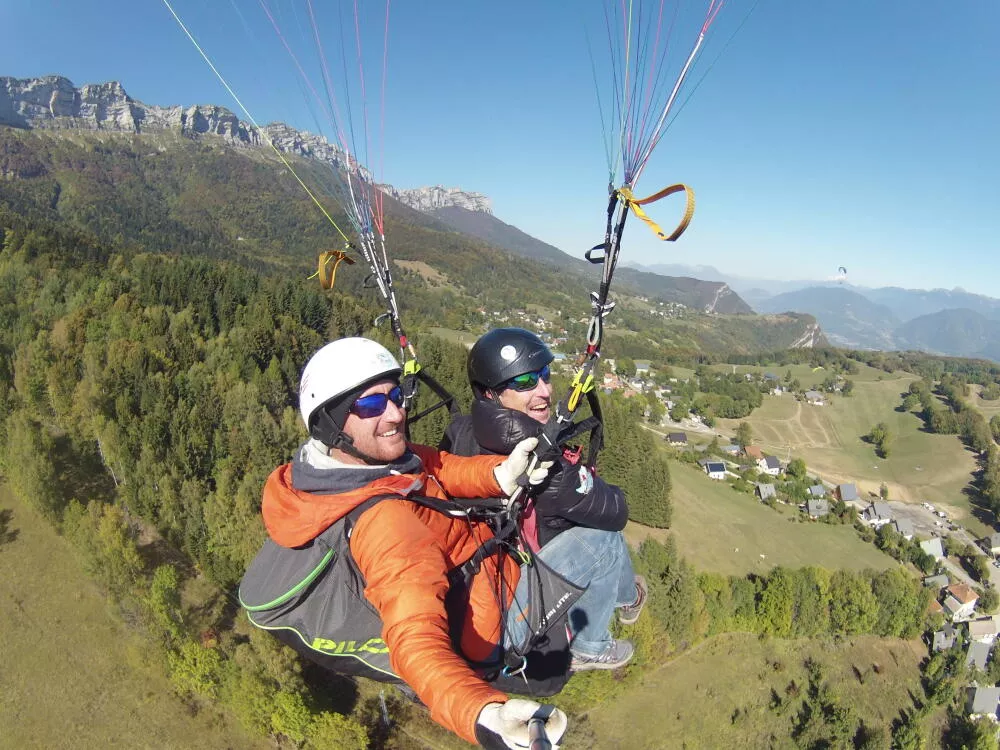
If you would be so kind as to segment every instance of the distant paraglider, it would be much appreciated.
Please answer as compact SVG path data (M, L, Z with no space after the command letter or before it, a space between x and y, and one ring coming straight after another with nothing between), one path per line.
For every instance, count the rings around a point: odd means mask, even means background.
M842 284L846 281L847 277L847 270L845 266L840 266L837 273L836 280Z

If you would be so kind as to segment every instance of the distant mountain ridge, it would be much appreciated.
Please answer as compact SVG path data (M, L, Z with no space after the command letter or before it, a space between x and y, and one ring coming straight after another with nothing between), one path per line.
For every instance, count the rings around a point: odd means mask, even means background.
M76 87L69 79L61 76L46 76L38 78L22 79L0 76L0 125L28 129L61 130L72 129L141 134L162 131L178 132L184 135L217 135L236 147L259 148L271 143L277 150L316 160L340 168L355 164L342 148L319 135L299 130L280 122L266 124L258 130L241 120L227 108L218 105L164 106L148 105L131 97L118 81ZM378 187L404 204L425 212L444 206L458 206L492 214L491 200L483 194L438 186L402 190L387 184Z
M907 348L965 357L990 359L1000 362L1000 320L992 320L971 309L949 309L915 318L901 325L893 334L899 348Z
M892 331L901 323L889 308L875 303L863 295L845 287L814 287L777 295L758 304L758 309L764 312L777 313L789 311L809 313L820 321L827 336L834 345L856 348L891 349L895 347Z
M139 134L160 131L178 132L184 135L217 135L236 147L258 148L270 141L278 150L344 168L350 159L341 148L318 135L294 129L282 123L271 123L258 130L241 121L228 108L212 105L162 107L147 105L130 97L120 83L88 84L77 89L70 80L59 75L32 79L0 78L0 125L31 129L59 130L76 129ZM475 236L510 252L562 265L570 264L583 271L593 271L590 265L536 239L493 217L491 200L484 194L437 186L401 190L386 183L379 188L403 204L437 218L461 232ZM731 288L691 278L672 281L660 275L622 270L619 277L642 293L704 312L738 314L754 312Z
M591 277L597 275L597 267L583 259L574 257L551 245L529 235L521 230L490 215L456 206L450 206L429 211L433 216L459 231L479 238L510 252L558 266L562 269ZM725 284L692 278L671 277L619 265L615 279L628 285L640 294L680 304L700 312L723 314L753 314L753 309Z

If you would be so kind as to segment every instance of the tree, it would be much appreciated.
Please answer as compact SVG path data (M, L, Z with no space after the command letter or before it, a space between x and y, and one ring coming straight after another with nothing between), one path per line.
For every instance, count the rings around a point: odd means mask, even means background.
M881 482L880 489L879 491L880 497L883 501L887 501L889 498L889 490L888 486L885 482Z
M363 726L350 717L330 712L322 712L314 717L313 721L308 730L305 748L309 750L329 750L334 747L343 750L366 750L369 745L367 735Z
M850 396L852 394L854 387L854 380L846 379L841 386L841 391L842 395L846 396Z
M195 695L208 699L217 698L220 677L223 664L221 655L217 650L203 647L200 643L189 641L181 645L179 651L168 652L168 662L171 678L180 695Z
M893 437L889 427L886 423L880 422L871 429L867 436L868 441L874 445L878 454L884 458L888 458L890 451L890 445Z
M803 459L796 457L789 462L785 472L797 480L801 481L805 479L807 475L807 467Z
M867 580L861 574L842 570L838 570L832 575L830 601L831 629L837 633L850 634L871 633L876 623L878 611L878 603Z
M986 585L978 601L977 606L979 610L986 613L990 613L994 611L1000 603L1000 595L992 585ZM1000 675L998 675L998 681L1000 681Z
M744 421L739 423L736 431L735 438L741 449L744 450L753 443L753 431L751 425L747 422Z

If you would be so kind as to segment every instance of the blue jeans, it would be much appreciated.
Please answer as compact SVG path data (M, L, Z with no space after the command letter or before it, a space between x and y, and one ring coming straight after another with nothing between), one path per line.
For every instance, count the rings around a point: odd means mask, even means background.
M609 624L615 608L632 604L636 599L634 572L623 533L580 527L574 527L561 533L542 548L536 556L548 566L575 585L586 589L569 612L572 652L585 656L601 655L612 639ZM522 615L528 604L529 574L523 565L520 580L506 618L504 647L523 644L528 634L527 618Z

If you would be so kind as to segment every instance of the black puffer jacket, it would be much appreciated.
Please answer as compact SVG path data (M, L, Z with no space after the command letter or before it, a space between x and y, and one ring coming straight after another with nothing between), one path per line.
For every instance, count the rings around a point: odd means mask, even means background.
M535 505L538 521L538 541L542 546L563 531L576 525L617 532L625 527L628 517L627 505L621 488L608 484L582 464L575 465L566 459L560 459L536 495ZM541 434L542 425L527 415L515 410L505 408L490 399L473 400L471 414L456 417L447 429L439 447L448 452L463 456L490 454L508 455L520 440Z

